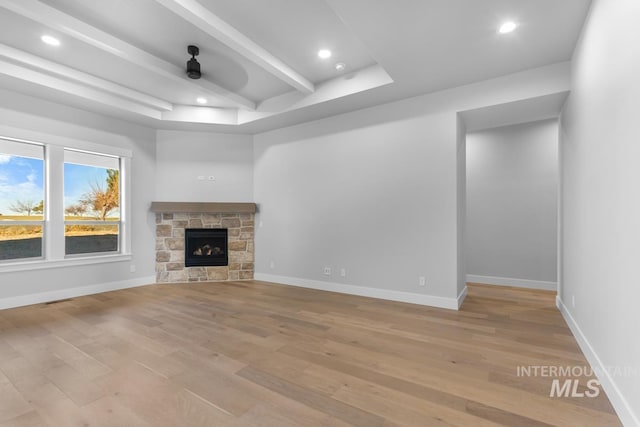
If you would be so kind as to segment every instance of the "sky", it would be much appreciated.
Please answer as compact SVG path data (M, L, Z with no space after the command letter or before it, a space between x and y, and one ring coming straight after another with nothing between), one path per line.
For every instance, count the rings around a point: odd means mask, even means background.
M17 201L23 201L32 200L36 206L44 197L44 187L43 182L44 164L43 160L24 157L0 154L0 213L4 215L18 215L18 213L11 211L9 206ZM65 176L64 187L65 207L78 202L82 195L89 191L92 185L100 185L102 189L106 187L106 169L97 167L65 163L64 172Z
M64 163L64 202L66 207L76 203L83 195L91 190L91 186L98 186L104 189L106 188L106 180L107 176L106 169L102 168L75 164Z
M44 198L43 179L43 160L0 154L0 212L4 215L19 215L9 209L10 205L19 200L24 201L31 200L36 204Z

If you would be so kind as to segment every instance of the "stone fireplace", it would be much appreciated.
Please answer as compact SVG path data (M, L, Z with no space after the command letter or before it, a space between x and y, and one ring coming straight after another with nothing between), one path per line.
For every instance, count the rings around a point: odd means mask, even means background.
M161 283L171 283L205 281L228 281L253 279L254 269L254 223L255 203L193 203L171 202L153 202L150 209L156 213L156 282ZM186 242L186 236L197 229L201 235L193 241L191 248ZM222 247L221 238L226 232L226 248ZM187 260L187 253L194 255L192 261ZM215 257L217 265L209 265Z

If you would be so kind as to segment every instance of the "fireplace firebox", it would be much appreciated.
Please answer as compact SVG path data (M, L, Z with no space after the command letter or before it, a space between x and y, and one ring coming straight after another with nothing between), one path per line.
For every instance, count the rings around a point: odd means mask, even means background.
M196 266L228 266L228 229L191 229L187 228L185 231L185 267Z

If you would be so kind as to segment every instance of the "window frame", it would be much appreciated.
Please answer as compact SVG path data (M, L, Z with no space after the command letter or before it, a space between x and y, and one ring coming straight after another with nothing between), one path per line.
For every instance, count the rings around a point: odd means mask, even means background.
M0 224L3 226L39 226L41 230L40 255L38 256L23 258L19 258L4 260L0 260L0 265L7 264L17 261L41 261L46 259L44 239L46 223L45 218L45 214L43 211L41 220L19 220L3 221L0 217ZM37 158L42 161L43 184L46 180L46 159L45 161L46 152L45 148L42 144L24 141L20 141L10 138L4 138L0 135L0 140L8 141L9 143L26 144L39 147L41 156ZM24 158L36 158L28 155L12 154L11 155ZM43 188L42 201L46 200L46 189Z
M122 200L123 193L122 190L122 181L119 179L119 208L118 220L116 221L111 220L108 222L100 220L66 220L66 214L63 213L65 233L65 243L66 241L66 227L74 225L96 225L100 226L109 225L117 225L118 229L118 234L117 249L116 251L70 254L67 253L67 249L65 246L65 258L80 258L94 255L96 256L112 254L120 254L122 246L121 236L122 224L121 210L124 204ZM123 162L121 157L102 153L90 152L82 150L72 149L68 147L64 147L63 153L66 151L73 151L90 154L96 156L100 156L109 157L117 159L118 174L122 176L122 168ZM72 162L64 161L63 166L68 163L74 163Z
M131 218L130 173L132 157L132 150L119 147L21 129L0 125L0 139L15 142L42 145L44 150L44 209L42 221L25 221L42 227L42 257L9 259L0 261L0 272L18 271L123 261L132 259L130 230ZM120 173L120 210L118 251L65 255L65 248L64 167L64 149L87 152L119 158ZM18 220L10 223L18 225Z

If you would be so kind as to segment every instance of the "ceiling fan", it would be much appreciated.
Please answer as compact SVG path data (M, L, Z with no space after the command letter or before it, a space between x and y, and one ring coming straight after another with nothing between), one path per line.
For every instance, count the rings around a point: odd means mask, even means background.
M195 57L199 55L199 48L194 45L188 45L188 53L193 57L187 61L187 68L186 72L188 77L192 79L201 79L201 69L199 63Z

